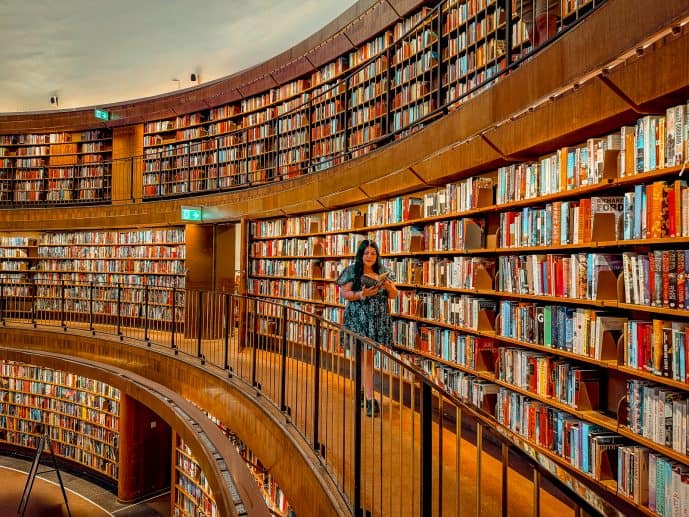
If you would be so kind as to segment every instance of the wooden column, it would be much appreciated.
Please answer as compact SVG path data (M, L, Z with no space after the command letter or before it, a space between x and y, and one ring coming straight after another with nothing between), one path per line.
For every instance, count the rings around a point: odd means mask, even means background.
M143 154L143 124L113 128L113 142L112 189L112 198L113 204L118 204L141 201L143 188L143 164L141 158Z
M165 421L147 407L123 392L120 403L120 431L119 454L118 500L124 503L136 501L159 492L169 487L171 472L171 428Z

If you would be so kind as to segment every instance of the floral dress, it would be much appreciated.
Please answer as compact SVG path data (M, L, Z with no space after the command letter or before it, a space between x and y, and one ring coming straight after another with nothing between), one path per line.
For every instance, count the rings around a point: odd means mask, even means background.
M376 295L363 300L348 301L344 313L344 328L367 337L379 343L390 346L392 345L392 328L387 291L381 287ZM341 286L354 280L354 266L352 265L344 269L336 283Z

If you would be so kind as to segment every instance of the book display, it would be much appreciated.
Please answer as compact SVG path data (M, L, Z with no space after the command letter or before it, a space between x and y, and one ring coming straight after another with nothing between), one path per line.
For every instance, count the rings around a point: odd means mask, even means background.
M391 302L395 343L433 378L493 417L496 423L520 436L526 444L594 485L601 494L616 494L645 514L669 515L668 508L689 508L689 452L686 421L689 404L689 324L687 280L689 273L689 188L681 173L685 165L689 127L689 103L684 102L610 133L554 150L532 162L511 164L441 187L340 210L294 217L252 221L249 227L249 292L267 298L282 299L340 321L344 304L334 283L341 268L352 262L358 241L368 237L378 242L385 266L391 270L401 294Z
M424 6L395 22L376 36L359 44L356 48L300 78L233 103L186 115L146 123L144 134L144 199L236 188L289 178L330 167L373 151L390 136L400 138L421 127L418 122L428 117L430 122L443 104L454 108L452 103L476 87L489 84L507 65L507 34L506 5L504 0L469 1L447 0L432 7ZM525 24L519 19L520 1L512 0L511 41L513 59L530 50ZM591 1L584 6L579 2L567 16L570 24L592 8Z
M294 515L284 493L267 469L261 463L255 455L232 430L215 417L204 410L202 410L211 421L216 424L223 433L234 445L240 455L245 462L247 467L254 477L270 510L273 515L288 516Z
M110 130L99 129L79 132L69 132L38 134L0 135L0 202L24 205L102 202L110 199L110 192L112 157L112 136Z
M118 448L119 432L120 391L101 382L74 374L52 369L13 362L0 362L0 446L25 450L29 454L33 453L45 426L47 426L55 455L84 467L115 484L118 477L119 452Z
M504 4L495 0L484 2L464 2L456 0L446 0L442 5L442 67L443 71L442 84L444 92L443 102L450 103L471 90L497 76L506 66L506 18ZM524 26L519 20L513 0L513 10L514 16L512 49L518 53L526 36ZM520 34L516 39L514 34Z
M218 512L211 488L202 469L189 448L177 433L173 433L173 447L172 492L171 490L173 514L176 517L218 517Z

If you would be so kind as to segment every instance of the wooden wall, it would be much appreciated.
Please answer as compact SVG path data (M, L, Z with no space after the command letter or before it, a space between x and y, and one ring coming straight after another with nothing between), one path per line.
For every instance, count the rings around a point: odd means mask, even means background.
M669 0L651 5L648 0L611 0L533 59L495 85L428 127L397 143L355 160L322 172L262 187L178 200L52 210L0 210L0 229L28 230L148 225L181 224L179 206L191 203L204 206L204 222L237 221L243 216L258 217L300 213L367 201L439 184L511 161L526 159L560 146L581 142L587 137L632 122L670 97L685 101L689 96L689 74L686 67L677 66L689 53L689 30L686 25L638 54L635 46L660 30L671 27L672 21L689 15L689 4L684 0ZM615 61L621 64L602 74L602 68ZM586 82L580 82L586 75L594 77ZM633 13L645 12L643 17Z
M156 391L201 423L200 427L227 462L242 496L253 511L260 506L254 498L255 481L242 475L251 476L242 460L218 428L187 400L204 408L237 433L238 437L267 465L271 465L271 473L290 498L290 503L299 516L344 515L347 509L331 479L313 465L318 465L318 459L296 432L289 431L283 426L284 416L237 380L226 376L225 372L199 368L193 359L175 355L170 351L152 349L135 343L125 346L118 342L93 337L66 334L58 329L51 331L0 327L0 359L15 360L70 371L100 380L120 389L150 408L164 419L189 445L204 470L209 476L214 494L219 494L219 515L229 515L231 499L225 485L220 485L221 473L209 450L205 448L196 433L162 397L155 398L145 387L154 382Z

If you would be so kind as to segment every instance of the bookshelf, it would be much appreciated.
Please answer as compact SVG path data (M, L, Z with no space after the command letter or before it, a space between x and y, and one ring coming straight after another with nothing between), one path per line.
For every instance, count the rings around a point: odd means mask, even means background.
M552 150L533 161L511 164L436 188L343 209L294 217L253 221L249 226L248 292L309 307L316 305L338 322L343 306L333 282L341 268L352 260L357 242L366 237L377 240L386 266L393 271L401 295L391 302L396 346L410 353L427 374L493 417L501 428L551 457L561 466L582 476L602 494L615 494L643 514L664 513L671 504L689 505L685 492L689 462L685 422L689 396L687 282L689 262L689 188L679 173L686 167L689 104L685 102L608 133Z
M483 8L478 8L477 4L472 2L461 2L457 0L446 0L442 5L441 32L442 52L441 59L444 72L441 81L444 94L443 103L450 103L480 84L493 78L506 67L506 19L504 5L494 0L485 2ZM518 51L526 38L525 29L517 17L517 12L513 9L515 16L513 23L513 35L512 48Z
M208 138L208 112L205 111L178 116L173 118L148 122L144 125L143 147L144 151L143 193L145 197L165 197L208 190L208 179L215 176L211 170L216 141Z
M172 489L171 493L173 513L174 517L218 517L218 512L211 488L202 469L189 448L177 433L173 433L173 448L172 452L174 459L172 473Z
M0 362L0 444L6 448L22 450L30 455L36 447L43 427L47 425L56 455L84 467L112 485L116 485L118 476L119 454L118 442L119 436L120 394L119 390L99 381L63 371L14 362Z
M204 410L202 410L206 415L223 433L234 446L258 485L262 496L268 506L270 512L274 515L278 515L288 517L292 517L295 515L290 506L283 491L272 477L268 471L260 462L254 454L234 432L216 417Z
M0 135L0 202L30 205L101 202L110 200L111 184L112 138L111 130L95 129L78 132L63 132L57 133Z

